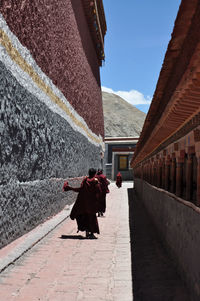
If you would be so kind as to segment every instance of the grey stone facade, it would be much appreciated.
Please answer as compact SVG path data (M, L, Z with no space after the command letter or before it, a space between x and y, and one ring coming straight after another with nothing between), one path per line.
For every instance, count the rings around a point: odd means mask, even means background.
M52 177L64 178L69 176L74 177L81 176L87 173L89 166L99 166L100 162L100 149L92 144L82 135L77 131L73 130L69 123L60 116L52 111L44 104L22 87L0 61L0 96L1 100L0 107L0 114L1 118L0 129L1 136L0 151L0 161L1 165L0 178L0 184L5 184L12 178L21 182ZM99 162L95 161L99 158Z
M134 181L134 187L139 197L144 204L148 212L161 235L167 247L171 252L172 257L177 265L180 274L187 284L190 290L190 294L191 300L197 301L200 297L200 261L199 257L200 249L200 209L189 202L183 200L164 190L151 185L137 178Z
M12 180L6 185L0 185L0 192L0 248L4 246L33 228L47 219L47 218L56 214L64 208L66 204L70 204L74 202L77 195L77 193L69 192L63 192L62 189L64 179L52 178L50 179L40 180L22 183ZM79 186L81 178L75 179L68 179L70 184L75 187Z
M62 186L65 178L69 178L80 177L86 175L90 167L97 168L101 166L101 160L100 156L101 148L89 142L89 140L79 132L73 129L67 121L58 114L49 109L46 105L37 99L37 97L30 93L22 86L18 82L6 68L4 64L0 61L0 162L1 166L0 173L0 227L1 247L35 226L60 210L67 204L75 200L75 193L73 199L71 193L66 194L62 192ZM79 184L80 179L72 180L74 184Z

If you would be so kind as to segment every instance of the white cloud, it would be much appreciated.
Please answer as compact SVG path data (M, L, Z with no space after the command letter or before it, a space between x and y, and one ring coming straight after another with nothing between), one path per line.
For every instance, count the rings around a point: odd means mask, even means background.
M152 98L149 96L145 97L142 93L136 90L124 91L115 91L110 88L109 88L102 86L102 91L115 94L118 95L124 99L128 102L135 106L138 105L149 105L151 102Z

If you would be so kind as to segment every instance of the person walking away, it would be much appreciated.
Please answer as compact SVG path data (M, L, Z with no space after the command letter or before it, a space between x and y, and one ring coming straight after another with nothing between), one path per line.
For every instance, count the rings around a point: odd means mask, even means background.
M98 207L101 190L99 181L95 176L97 170L90 168L88 172L89 176L85 177L82 182L80 187L74 188L69 186L68 182L65 182L63 188L64 191L68 191L71 190L79 193L71 211L70 216L72 220L76 219L78 230L77 232L82 231L86 231L86 238L93 239L97 238L94 233L100 234L98 222L96 215L98 211Z
M96 176L98 179L100 183L101 187L101 192L99 202L99 208L98 217L103 216L106 210L106 194L110 192L108 188L108 186L110 183L107 179L105 175L104 175L102 170L100 169L98 169Z
M122 177L120 172L118 172L116 179L116 185L119 189L122 185Z

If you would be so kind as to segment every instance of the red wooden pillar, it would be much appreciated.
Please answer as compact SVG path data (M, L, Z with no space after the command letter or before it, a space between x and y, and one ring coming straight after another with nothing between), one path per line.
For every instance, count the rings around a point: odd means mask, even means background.
M196 205L199 206L200 206L200 153L198 153L196 154L197 158L197 190Z
M158 182L157 183L158 187L162 187L162 160L159 160L158 165Z
M153 169L153 174L152 183L155 187L155 176L156 172L155 163L154 161L152 165Z
M152 173L151 184L154 185L154 162L152 162Z
M176 192L176 158L175 153L172 153L172 157L171 168L171 192L174 193Z
M176 195L180 197L182 196L183 186L182 188L183 182L183 167L185 154L185 150L181 150L180 153L180 157L177 158L176 171Z
M163 150L163 154L162 169L162 188L165 189L165 179L166 173L165 175L166 172L166 168L165 170L166 166L166 159L165 161L166 154L166 150Z
M165 166L165 190L169 190L170 176L170 166L171 162L170 157L168 154Z
M149 159L148 166L148 183L150 183L151 175L151 166L150 161Z
M165 188L165 158L163 158L162 165L162 188Z
M160 170L159 163L159 156L157 153L156 158L156 169L155 184L158 188L159 186L159 168Z
M183 161L182 163L182 158L178 157L177 159L176 168L176 194L177 196L181 196L181 195L182 189L181 191L182 185L182 167Z
M149 182L151 185L152 181L152 163L150 159L149 166L149 171L150 169L149 176Z
M187 162L186 171L186 200L190 201L191 197L192 177L192 155L188 154Z
M152 183L155 187L156 185L156 163L154 159L153 160L152 164L153 172Z
M149 182L151 185L152 181L152 164L150 161L149 166L150 171L149 176Z
M155 164L155 170L154 168L155 172L154 184L157 188L158 184L158 163L156 159Z
M195 151L195 150L194 146L190 146L189 148L188 146L188 155L187 159L186 174L186 200L191 201L192 195L192 187L193 179L192 160L193 155Z
M160 187L160 176L161 172L160 167L160 162L158 162L157 165L157 187Z
M198 128L193 131L194 137L195 147L195 151L197 162L197 187L196 204L198 206L200 206L200 129Z
M144 166L145 165L141 164L141 179L144 180Z
M154 184L154 158L151 158L151 177L150 181L152 182L150 182L153 186Z
M148 166L146 161L145 170L145 180L148 181Z

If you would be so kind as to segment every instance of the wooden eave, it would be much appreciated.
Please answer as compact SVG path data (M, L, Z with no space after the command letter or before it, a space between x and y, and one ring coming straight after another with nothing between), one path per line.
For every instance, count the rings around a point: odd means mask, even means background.
M171 40L169 43L152 102L144 124L140 138L137 144L136 150L130 166L134 167L148 157L165 141L169 139L173 135L188 123L194 116L200 112L200 25L200 2L197 0L182 0L174 27Z
M104 49L104 39L107 29L106 21L105 16L103 4L102 0L82 0L83 5L85 13L85 14L88 24L92 37L93 41L96 51L100 67L102 64L102 60L106 59L105 58Z

